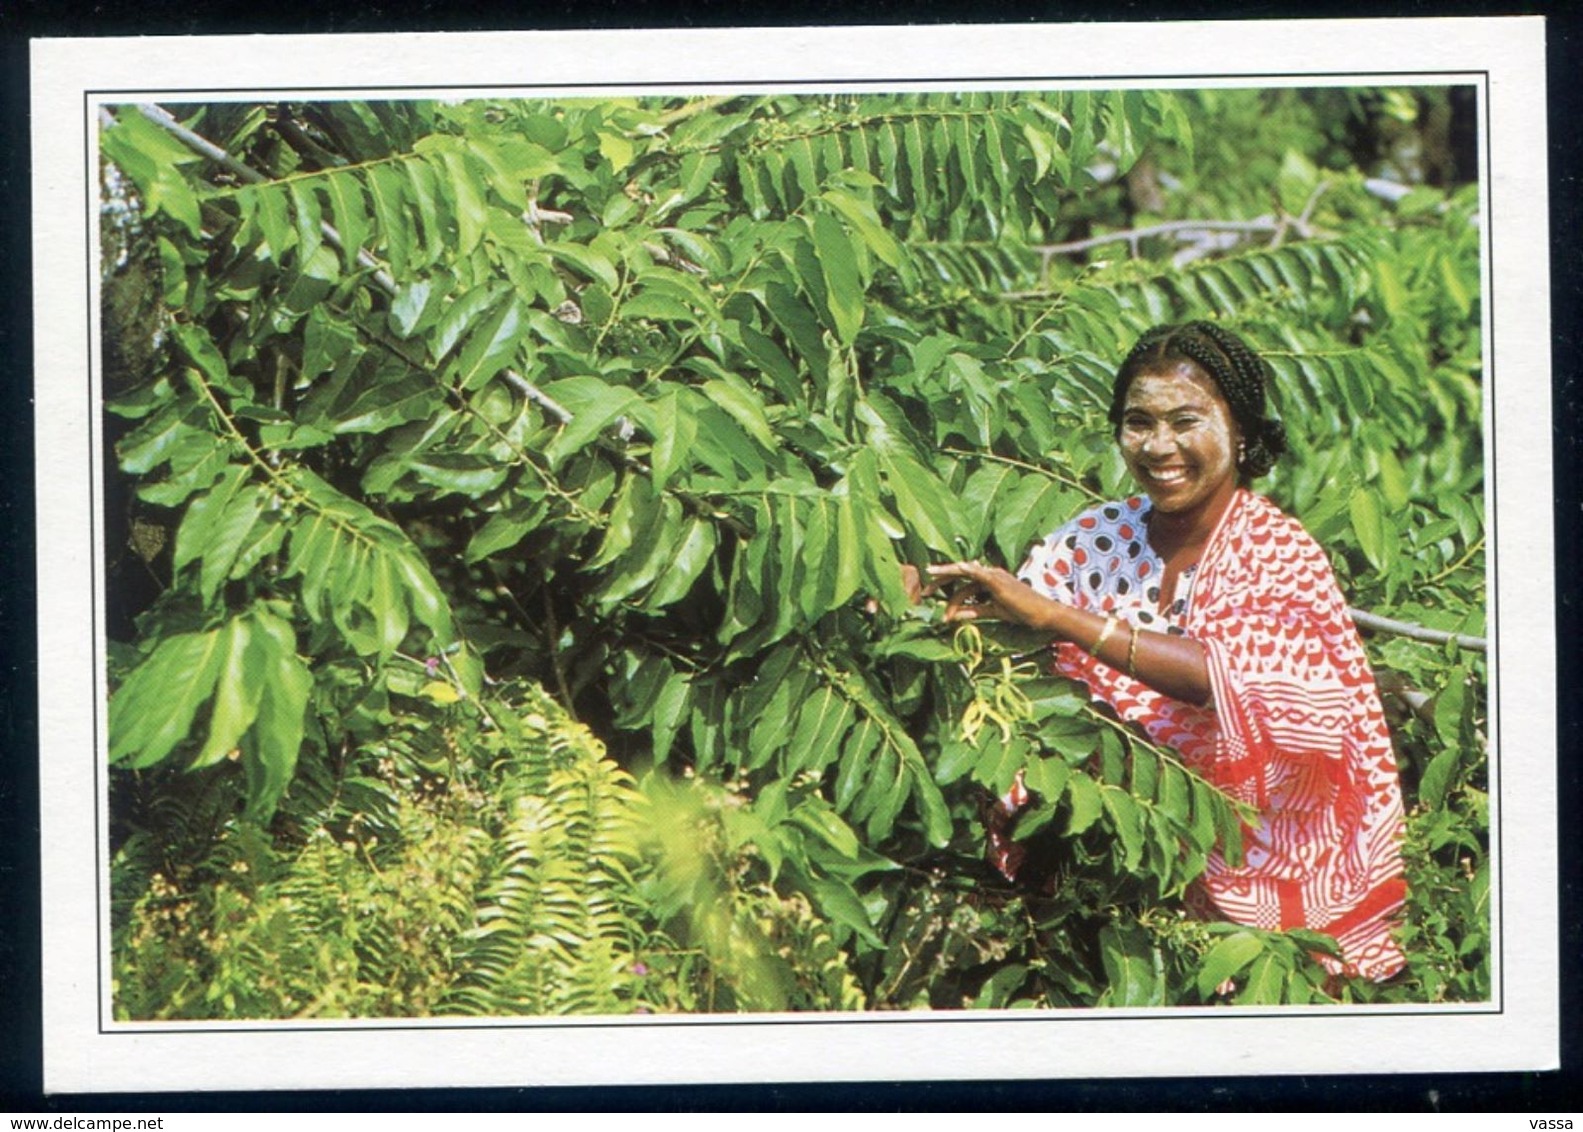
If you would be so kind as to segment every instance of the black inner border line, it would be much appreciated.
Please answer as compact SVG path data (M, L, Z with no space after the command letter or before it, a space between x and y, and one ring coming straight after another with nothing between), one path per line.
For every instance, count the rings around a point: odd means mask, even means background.
M999 83L1055 84L1115 82L1118 89L1165 83L1187 83L1201 80L1320 79L1330 78L1350 80L1347 85L1377 85L1356 80L1414 77L1482 76L1487 88L1489 70L1440 68L1370 72L1336 71L1295 73L1283 71L1230 73L1192 73L1147 75L1100 73L1051 76L1039 74L951 76L835 77L815 79L754 77L745 79L572 81L566 82L466 82L454 84L354 84L272 88L303 92L335 92L487 90L508 92L538 90L606 89L690 89L716 87L751 90L786 87L907 86L948 82L952 84ZM203 88L148 87L144 88L88 88L84 95L182 94L187 95L255 95L269 92L269 87ZM1171 89L1154 85L1148 89Z
M1150 1023L1162 1020L1275 1018L1292 1021L1346 1017L1453 1017L1505 1015L1504 862L1500 822L1493 831L1500 959L1490 1003L1396 1010L1360 1005L1296 1011L1177 1007L1169 1014L1136 1015L1097 1009L1056 1016L1009 1010L990 1018L946 1012L798 1016L794 1014L767 1019L709 1015L612 1021L504 1018L469 1022L422 1018L308 1026L262 1019L215 1027L182 1023L116 1023L106 1019L103 886L104 817L100 798L109 766L100 757L100 687L104 668L98 597L103 519L97 507L96 485L109 471L93 438L102 422L103 400L96 400L94 376L101 363L93 332L92 306L97 185L90 175L85 186L88 369L90 534L90 594L94 748L96 1008L99 1035L409 1032L493 1030L672 1028L680 1026L748 1026L1019 1022L1054 1024L1092 1020ZM1480 92L1481 211L1491 219L1485 230L1481 302L1488 305L1490 332L1482 350L1489 394L1489 452L1484 461L1490 580L1485 599L1493 663L1487 685L1498 684L1499 620L1488 618L1498 601L1495 426L1494 223L1489 69L1428 69L1378 72L1258 72L1234 74L895 77L751 80L488 83L280 87L305 95L336 92L502 91L502 97L518 97L517 92L583 90L895 86L903 94L925 84L950 83L955 90L979 84L1029 84L1030 89L1057 89L1074 82L1114 82L1128 89L1171 90L1178 84L1280 79L1280 86L1299 88L1312 79L1337 78L1365 88L1392 78L1436 78L1442 86L1473 85ZM84 171L94 168L95 108L110 98L156 93L172 101L189 96L267 97L269 87L179 89L159 88L96 88L83 90ZM1493 796L1501 803L1498 758L1490 760ZM1497 757L1501 749L1499 711L1494 726Z
M1490 118L1492 114L1489 74L1485 72L1480 98L1479 139L1483 148L1481 165L1481 208L1484 219L1483 293L1481 297L1489 326L1488 340L1482 344L1489 417L1487 427L1489 453L1485 460L1485 521L1490 552L1487 556L1489 577L1485 595L1487 631L1491 640L1486 685L1486 715L1492 706L1496 758L1486 757L1491 792L1500 818L1491 831L1496 883L1494 902L1495 921L1499 926L1499 939L1492 929L1491 942L1499 946L1492 997L1504 1013L1506 949L1505 945L1504 808L1501 787L1503 779L1500 753L1503 749L1500 732L1504 712L1499 710L1498 692L1501 687L1500 671L1499 564L1497 524L1497 399L1495 395L1496 337L1494 255L1495 234L1494 187Z
M98 953L105 941L105 892L108 887L108 861L103 858L108 845L108 799L105 795L108 783L108 736L100 737L100 709L109 699L106 657L101 653L101 627L104 620L99 601L101 574L107 570L103 545L105 521L99 505L100 488L108 474L102 459L102 442L94 439L103 435L104 396L96 397L96 389L103 389L102 356L94 336L96 254L104 221L95 201L99 188L89 170L96 169L96 131L91 128L92 102L85 105L84 122L85 136L83 172L86 181L84 219L86 257L84 287L88 357L88 380L86 389L89 460L88 494L90 511L89 596L91 617L90 638L93 661L90 682L93 691L91 717L94 762L93 788L95 884L95 982L100 1033L104 1033L105 983L108 956ZM107 752L101 761L100 750Z

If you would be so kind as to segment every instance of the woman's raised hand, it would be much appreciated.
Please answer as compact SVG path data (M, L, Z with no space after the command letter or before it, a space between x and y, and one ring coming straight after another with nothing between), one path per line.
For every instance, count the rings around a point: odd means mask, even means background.
M968 583L954 592L948 603L945 616L947 621L965 621L992 618L1038 630L1055 632L1061 608L1059 603L1038 593L1007 570L973 561L928 566L928 574L935 581L962 579Z

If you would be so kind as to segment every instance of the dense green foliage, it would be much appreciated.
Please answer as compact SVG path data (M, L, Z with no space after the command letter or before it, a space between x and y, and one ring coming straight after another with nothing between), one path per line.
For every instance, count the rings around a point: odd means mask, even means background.
M1214 317L1261 345L1275 369L1294 454L1263 486L1327 547L1353 604L1435 628L1479 634L1484 614L1477 189L1418 187L1389 201L1370 190L1336 123L1445 105L1445 93L1131 92L170 106L236 161L200 155L159 111L122 107L106 125L106 318L115 472L135 553L111 565L128 632L110 650L117 1012L126 1017L807 1009L1483 998L1489 996L1483 655L1377 636L1370 654L1401 710L1394 732L1411 805L1411 975L1393 988L1323 985L1322 937L1189 922L1176 905L1214 845L1239 838L1234 806L1173 757L1101 715L1006 631L942 631L936 608L906 604L899 566L978 555L1008 563L1085 503L1129 491L1104 418L1111 371L1139 330L1163 320ZM1008 887L983 865L979 805L1021 771L1042 800L1018 825L1052 884L1050 895Z

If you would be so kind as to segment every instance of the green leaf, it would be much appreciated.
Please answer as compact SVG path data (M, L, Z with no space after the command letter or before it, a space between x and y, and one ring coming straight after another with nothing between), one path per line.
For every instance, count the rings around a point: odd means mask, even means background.
M863 322L865 310L864 296L865 290L850 238L839 222L826 213L818 213L809 222L816 254L823 273L825 299L833 321L833 328L841 342L848 345L853 342Z
M463 347L454 372L454 381L464 390L476 390L510 365L528 332L525 308L514 295L507 299L495 313L482 320Z
M656 764L663 765L667 758L680 724L686 713L691 699L691 685L687 677L676 672L667 681L655 701L649 732Z
M850 929L871 946L880 948L884 947L884 942L875 929L863 905L850 885L839 880L809 877L809 891L820 910L831 921Z
M671 390L655 402L655 432L651 460L654 485L662 489L677 472L689 463L697 434L697 420L690 406L683 404L679 391Z
M612 293L617 292L620 285L620 276L615 266L607 256L589 247L569 242L545 244L544 251L586 277L602 284Z
M893 268L901 268L903 261L903 254L901 246L890 233L883 228L878 214L871 205L840 189L831 189L821 194L821 198L836 209L862 237L869 249L882 261Z
M1017 481L1006 481L1007 491L995 501L994 538L1004 559L1010 563L1021 563L1034 541L1057 529L1071 508L1062 485L1044 476L1028 474Z
M619 417L641 406L641 401L629 389L609 384L597 377L584 376L563 379L543 385L543 391L571 412L572 420L561 427L554 439L546 448L546 454L554 465L568 456L583 449Z
M440 313L444 297L444 291L430 280L419 280L401 287L391 303L390 312L390 322L396 334L403 338L409 337Z
M1351 524L1360 546L1375 569L1383 572L1386 568L1386 541L1389 536L1387 522L1374 492L1360 486L1352 492L1350 503Z
M231 621L220 631L217 645L221 658L211 715L210 729L206 742L191 764L194 769L219 762L237 747L243 735L252 725L257 716L264 683L254 673L263 670L259 663L262 642L269 640L266 636L256 643L247 618L238 618Z
M966 514L975 520L975 530L972 540L973 549L981 549L990 530L990 522L993 514L992 503L998 495L1017 486L1019 475L1013 468L1002 464L989 463L982 466L969 477L962 491L962 500ZM1011 541L1014 545L1019 540L1015 535Z
M1162 957L1144 932L1135 929L1124 934L1114 923L1100 931L1100 952L1108 984L1106 1004L1113 1007L1135 1007L1162 1006L1166 1004L1166 985Z
M124 107L117 111L117 122L101 131L100 142L106 155L131 177L143 195L147 216L161 210L183 226L194 241L202 237L202 222L198 197L181 169L201 159L134 107Z
M828 684L822 684L812 696L798 707L796 721L788 744L785 773L791 777L809 769L822 770L838 757L840 740L856 720L856 713L849 701Z
M856 857L860 851L860 844L855 833L822 799L810 798L796 808L791 815L791 822L821 839L839 854L846 857Z
M835 581L836 553L829 547L833 509L826 498L816 497L807 501L807 514L800 537L800 557L803 569L796 595L799 610L809 622L814 622L831 608Z
M666 495L660 500L650 525L633 553L622 558L597 597L601 606L608 609L642 591L654 583L674 555L682 535L683 507L678 499Z
M1249 971L1246 986L1236 1000L1238 1004L1251 1005L1267 1005L1280 1003L1283 997L1282 992L1289 971L1273 954L1265 953L1255 959Z
M1065 791L1066 784L1071 772L1070 768L1064 760L1059 758L1038 758L1030 761L1026 771L1025 781L1028 788L1040 796L1053 802L1059 801Z
M1122 842L1123 850L1122 868L1129 872L1135 871L1141 862L1143 849L1143 829L1139 809L1133 798L1121 789L1106 786L1100 788L1103 806L1110 815L1113 826Z
M260 485L250 485L241 489L227 503L202 554L199 590L206 604L213 601L221 583L231 576L233 566L255 525L263 514L268 501L268 493Z
M936 848L943 848L950 842L953 830L949 809L941 792L922 764L922 759L907 761L907 772L913 796L917 802L924 825L925 839Z
M1214 995L1221 984L1241 973L1264 949L1263 940L1249 932L1242 931L1231 934L1218 941L1204 957L1196 979L1197 988L1201 997L1208 999Z
M1437 753L1429 762L1423 773L1419 788L1419 801L1432 809L1437 809L1444 804L1447 789L1454 779L1461 761L1459 747L1452 746Z
M438 197L439 186L437 174L424 159L413 159L404 163L412 200L420 220L425 262L434 262L446 253L445 225Z
M470 170L464 153L454 149L448 149L441 154L441 160L450 180L458 227L458 252L465 257L477 247L488 224L487 210L481 185Z
M381 656L388 656L400 648L407 634L409 623L407 606L397 565L391 556L373 556L367 568L370 584L369 609L375 620Z
M1067 782L1067 799L1071 807L1066 833L1073 836L1083 833L1100 817L1104 809L1102 787L1085 773L1073 772Z
M674 552L671 563L643 603L646 609L656 610L672 604L685 596L709 564L717 545L718 539L713 523L703 518L693 518L686 532Z
M929 547L948 557L954 557L960 549L959 540L966 541L963 532L967 522L956 500L934 473L912 458L899 451L880 454L880 465L885 471L885 481L893 495L902 518Z
M731 415L753 439L768 449L775 450L779 446L766 416L763 401L743 383L733 382L721 379L707 381L701 388L701 392Z
M449 303L436 321L430 335L429 348L432 357L437 360L445 357L483 313L493 306L501 295L495 287L485 286L465 291ZM425 313L433 301L426 300Z
M332 369L345 358L354 353L358 345L356 330L351 323L332 314L326 306L315 306L305 319L302 369L301 378L306 382Z
M447 643L455 636L449 603L419 552L409 544L393 554L399 578L406 588L406 598L415 617L431 629L441 642Z
M332 207L332 221L341 239L343 261L347 271L358 270L358 252L363 250L368 237L368 218L365 210L361 184L352 172L335 172L324 176Z
M874 753L882 741L882 728L873 718L862 718L853 728L847 737L839 762L840 766L835 785L833 799L837 810L844 813L851 810L860 790L871 773Z
M836 523L833 534L836 552L835 579L830 601L832 607L842 606L858 593L861 586L863 571L864 548L855 504L850 491L838 489L834 495Z
M116 449L119 465L123 471L133 475L145 474L169 460L179 445L198 437L203 445L224 455L223 442L206 430L199 432L188 416L196 417L192 406L172 401L164 404L117 444Z
M412 228L406 213L404 200L408 181L399 169L384 165L376 165L369 171L368 186L379 231L384 241L385 257L389 262L392 273L399 279L406 277L412 252Z
M517 545L526 534L537 527L540 521L537 516L520 512L496 512L485 523L469 540L464 555L464 560L469 564L477 562Z
M186 565L201 558L215 542L230 504L247 479L248 469L240 465L228 465L216 485L188 506L177 533L172 563L173 569L179 571Z
M109 761L140 769L157 764L190 734L195 713L211 697L225 655L218 630L167 637L132 672L111 697L109 716Z
M591 571L602 568L626 553L653 520L657 510L658 494L648 478L632 475L624 481L610 514L604 537L595 556L583 569Z
M1191 788L1186 775L1182 770L1169 764L1161 764L1155 800L1160 811L1182 825L1187 825L1191 819Z
M420 374L411 374L395 380L371 380L334 416L320 423L336 435L383 432L410 422L429 418L443 401L443 394L431 377Z
M214 386L233 395L240 395L245 391L234 379L224 358L205 330L195 325L187 323L177 323L172 329L173 336L183 351L198 367Z
M614 173L618 175L631 164L637 150L630 140L624 136L609 131L601 131L598 135L598 145L601 155L610 161Z
M1130 768L1131 772L1130 793L1136 798L1142 801L1149 801L1154 799L1158 790L1161 765L1153 753L1135 746L1130 753Z
M674 297L652 290L646 289L623 302L621 312L622 318L664 320L696 324L698 318L693 309Z
M288 623L267 614L255 614L255 640L268 640L270 646L255 664L253 676L262 682L257 723L251 750L244 752L248 783L248 811L255 819L266 820L294 774L304 735L306 709L314 678L295 653L294 635Z
M1451 750L1459 748L1463 741L1462 724L1466 694L1465 671L1460 667L1452 670L1448 677L1446 685L1435 697L1433 711L1435 729L1441 743Z

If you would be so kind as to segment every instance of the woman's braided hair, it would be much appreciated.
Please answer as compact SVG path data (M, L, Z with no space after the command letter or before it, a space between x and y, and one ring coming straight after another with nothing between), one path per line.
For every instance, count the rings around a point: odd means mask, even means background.
M1267 473L1287 448L1283 423L1265 414L1268 365L1236 334L1216 324L1199 320L1187 323L1154 327L1143 334L1118 369L1109 419L1119 433L1129 387L1140 373L1159 371L1181 361L1191 361L1212 379L1229 406L1243 442L1236 467L1244 482Z

